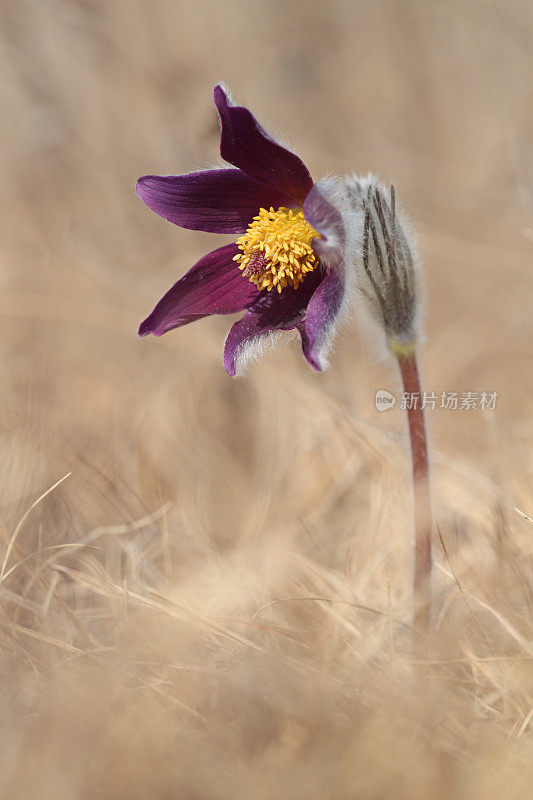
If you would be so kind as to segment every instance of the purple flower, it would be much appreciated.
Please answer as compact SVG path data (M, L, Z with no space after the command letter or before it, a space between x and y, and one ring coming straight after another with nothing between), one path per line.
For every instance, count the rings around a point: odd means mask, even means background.
M304 355L314 369L320 370L327 365L326 355L346 293L344 262L346 239L343 217L332 197L332 179L326 179L315 184L300 158L278 143L262 128L249 110L232 104L222 86L216 85L214 98L221 122L221 157L236 168L216 169L175 176L144 176L137 182L137 194L155 213L184 228L224 234L238 234L236 242L219 248L201 258L163 297L138 330L141 337L150 333L158 336L172 329L209 315L245 312L241 319L233 325L226 339L224 354L225 369L231 377L241 371L249 357L261 350L264 343L279 332L297 329L301 337Z

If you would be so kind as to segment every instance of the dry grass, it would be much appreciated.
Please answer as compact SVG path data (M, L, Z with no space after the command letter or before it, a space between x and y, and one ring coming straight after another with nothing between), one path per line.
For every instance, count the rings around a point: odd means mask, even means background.
M2 77L0 358L2 363L0 456L1 582L0 796L10 800L49 799L328 800L502 799L529 797L533 790L533 523L514 509L533 517L532 333L533 315L532 9L520 1L434 2L405 0L301 2L141 0L10 0L3 4L0 47ZM356 319L343 332L328 374L311 375L293 342L269 355L242 382L227 379L219 359L228 319L212 318L158 340L136 340L136 325L157 298L216 238L177 230L149 213L132 193L140 173L190 170L216 160L218 133L209 91L220 77L298 147L314 174L372 169L395 184L417 225L429 280L425 382L429 390L499 391L496 413L435 411L429 415L437 519L446 551L436 541L436 628L427 665L414 665L410 642L410 498L403 412L376 413L373 396L378 387L399 388L389 362L379 360Z

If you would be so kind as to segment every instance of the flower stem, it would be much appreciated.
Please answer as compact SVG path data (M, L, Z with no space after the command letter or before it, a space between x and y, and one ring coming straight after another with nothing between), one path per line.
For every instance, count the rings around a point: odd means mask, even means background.
M397 355L405 394L410 436L412 463L414 501L415 557L413 583L414 617L414 627L423 636L429 633L431 609L431 579L432 559L431 555L432 533L432 524L427 443L422 397L416 356L414 352Z

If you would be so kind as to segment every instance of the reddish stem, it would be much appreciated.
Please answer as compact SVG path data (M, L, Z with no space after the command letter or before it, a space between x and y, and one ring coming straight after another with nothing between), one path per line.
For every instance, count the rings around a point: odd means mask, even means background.
M431 575L432 559L431 555L432 525L427 444L421 389L416 357L413 352L412 354L398 357L404 390L406 396L412 460L414 499L415 555L413 587L414 609L414 626L422 635L429 632L431 608ZM413 397L416 402L410 402Z

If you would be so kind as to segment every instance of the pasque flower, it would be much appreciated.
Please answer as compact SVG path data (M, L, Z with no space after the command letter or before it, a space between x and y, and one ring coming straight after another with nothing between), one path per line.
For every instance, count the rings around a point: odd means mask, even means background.
M232 104L222 86L216 85L213 96L221 121L221 157L234 168L214 169L175 176L144 176L137 182L137 194L155 213L183 228L222 234L237 234L236 240L205 255L166 293L140 327L140 336L151 333L158 336L208 315L245 312L230 330L225 343L224 366L230 376L241 372L248 358L261 351L264 344L280 331L297 330L301 337L303 353L315 371L327 366L326 357L347 293L346 257L347 237L343 205L336 202L336 180L330 178L314 183L307 168L298 156L274 140L260 125L248 109Z

